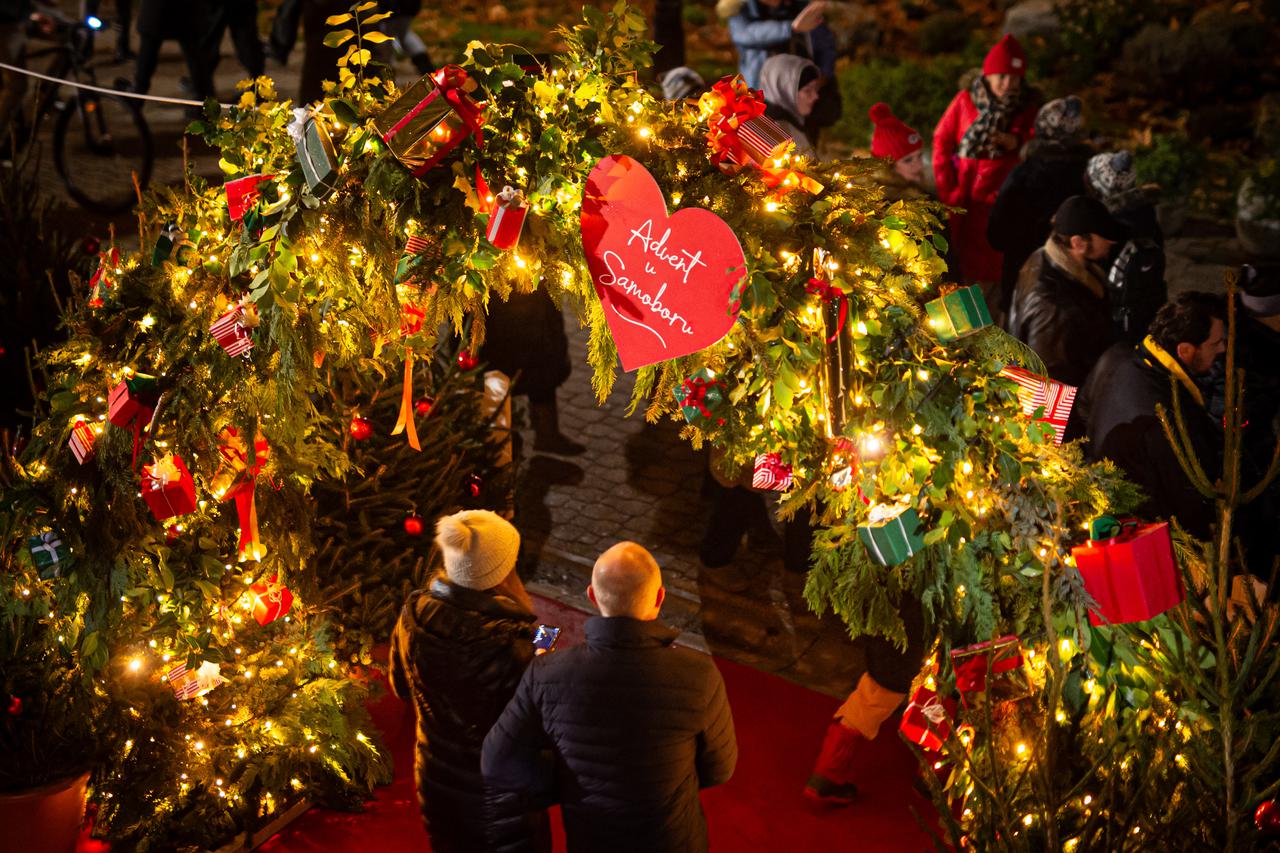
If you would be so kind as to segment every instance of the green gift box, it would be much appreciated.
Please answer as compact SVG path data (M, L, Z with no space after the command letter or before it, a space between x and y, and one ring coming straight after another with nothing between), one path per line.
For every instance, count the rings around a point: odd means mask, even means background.
M164 261L172 259L176 263L180 265L188 265L195 257L195 245L188 239L188 235L184 232L173 222L164 227L157 239L153 249L151 262L153 266L160 266Z
M980 287L974 285L960 288L928 302L925 306L929 324L942 341L949 342L968 336L993 323Z
M43 579L52 579L60 576L64 567L68 566L72 559L69 549L62 541L59 534L53 531L46 531L40 534L29 537L28 545L36 565Z
M725 403L724 386L709 369L703 368L685 380L673 392L687 422L691 424L713 420L723 425L724 419L717 410Z
M875 561L881 565L892 566L900 564L923 548L924 542L920 532L921 522L915 508L902 504L877 504L871 508L868 523L858 527L859 535Z
M324 200L336 190L338 179L338 162L337 155L329 134L325 127L313 117L308 117L303 125L301 135L295 142L297 157L302 169L309 190L313 196L320 200Z

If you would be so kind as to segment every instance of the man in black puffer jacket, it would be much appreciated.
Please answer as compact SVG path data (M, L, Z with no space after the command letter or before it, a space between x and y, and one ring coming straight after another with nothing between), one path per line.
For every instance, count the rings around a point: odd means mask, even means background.
M509 700L534 653L532 643L534 616L530 599L514 570L519 544L519 532L501 517L489 511L464 511L438 520L436 540L443 554L447 576L433 579L428 589L413 592L404 606L393 639L390 682L397 696L414 702L417 714L416 779L420 806L434 853L516 853L551 849L545 813L531 815L521 795L487 788L479 771L482 740Z
M588 594L602 615L586 622L586 644L536 659L526 672L511 702L485 740L482 763L486 782L511 791L531 791L550 786L538 755L549 746L556 758L554 789L562 806L568 852L581 853L695 853L708 849L707 831L698 789L728 781L736 764L737 747L723 680L709 656L671 645L678 633L656 621L664 596L659 568L648 551L635 543L623 542L609 549L596 561Z

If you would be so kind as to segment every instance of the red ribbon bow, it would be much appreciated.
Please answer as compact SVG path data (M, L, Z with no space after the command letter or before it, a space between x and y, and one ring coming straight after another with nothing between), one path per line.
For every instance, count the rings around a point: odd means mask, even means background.
M429 95L411 109L389 130L384 134L384 140L390 140L424 109L438 97L443 97L468 129L476 138L477 145L483 145L482 126L483 122L483 109L467 96L467 91L470 80L464 69L455 65L446 65L429 75L435 86Z
M259 560L266 554L260 539L256 507L256 480L269 454L269 442L260 434L254 441L254 464L249 464L245 445L237 429L233 427L225 427L222 433L223 443L219 445L218 452L233 470L243 472L221 496L221 500L235 499L240 529L238 552L240 561L247 559Z
M100 253L98 266L92 275L89 281L92 290L89 302L90 307L100 307L104 304L103 291L115 286L113 278L114 270L120 263L119 249L113 246L109 251Z
M766 105L761 91L750 89L739 75L723 78L712 86L711 91L703 95L700 101L700 107L709 117L707 139L713 164L719 167L731 154L735 146L736 131L744 122L764 114Z
M717 383L713 380L709 381L703 377L690 377L682 381L681 388L683 395L681 402L681 407L697 407L704 417L710 418L712 414L706 405L705 400L708 387Z
M818 295L824 304L828 304L833 301L837 302L839 314L836 328L825 341L832 344L843 329L847 321L848 307L848 302L846 293L829 281L815 277L810 279L805 289L807 293Z
M956 688L960 693L971 693L985 690L987 685L988 665L988 656L995 653L995 650L988 650L988 654L980 654L955 664ZM1013 671L1022 664L1021 654L1015 651L1009 655L991 661L990 674L996 676Z

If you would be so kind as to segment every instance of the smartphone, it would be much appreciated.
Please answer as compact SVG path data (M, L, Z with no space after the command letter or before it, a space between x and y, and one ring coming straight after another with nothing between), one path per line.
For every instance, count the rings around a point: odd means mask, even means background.
M544 624L539 626L536 631L533 639L533 643L535 650L535 655L544 654L554 649L556 642L561 631L561 628Z

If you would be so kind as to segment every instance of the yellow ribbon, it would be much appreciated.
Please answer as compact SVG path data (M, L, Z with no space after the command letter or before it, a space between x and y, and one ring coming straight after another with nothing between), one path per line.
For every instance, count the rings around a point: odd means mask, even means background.
M1155 358L1188 392L1199 406L1204 407L1203 395L1200 389L1188 375L1179 361L1160 346L1149 334L1142 342L1143 348Z
M391 434L396 435L406 431L409 445L416 451L421 451L414 416L412 398L412 385L413 353L412 348L406 347L405 368L401 404L397 421Z

